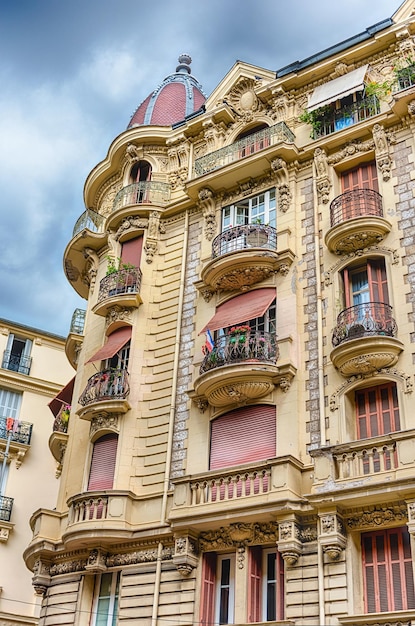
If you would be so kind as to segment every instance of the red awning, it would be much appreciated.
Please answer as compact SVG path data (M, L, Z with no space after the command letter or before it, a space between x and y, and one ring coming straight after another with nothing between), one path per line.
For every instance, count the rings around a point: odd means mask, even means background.
M218 307L215 314L199 333L200 334L204 333L208 329L212 331L227 327L254 319L263 316L273 301L276 297L276 292L275 288L263 288L240 295L227 301Z
M100 360L104 360L113 357L131 338L132 329L129 325L118 329L109 335L108 339L105 345L103 346L85 362L88 363Z
M55 417L58 413L62 406L62 404L66 404L70 405L72 401L73 390L74 386L75 377L73 377L67 384L48 404L48 406Z

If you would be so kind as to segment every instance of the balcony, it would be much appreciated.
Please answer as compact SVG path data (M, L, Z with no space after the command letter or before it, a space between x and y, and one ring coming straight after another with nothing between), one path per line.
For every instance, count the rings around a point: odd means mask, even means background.
M79 403L83 407L76 412L83 419L90 420L97 413L104 411L112 413L125 413L131 408L126 399L130 392L128 371L124 369L109 368L96 373L90 377L84 390L79 399Z
M66 340L65 349L66 356L74 369L76 369L78 358L78 354L83 342L84 329L86 312L85 310L76 308L72 316L69 333Z
M392 86L392 94L393 98L392 107L394 111L400 115L406 115L408 111L407 107L409 103L413 98L415 90L415 64L412 64L404 68L397 70L396 82Z
M0 522L10 522L10 521L12 510L14 499L10 497L2 496L0 496Z
M32 362L32 357L24 356L20 354L15 354L9 350L5 350L3 354L2 368L12 371L27 375L29 375Z
M32 423L20 421L17 424L17 429L13 432L13 425L7 422L11 418L4 417L0 417L0 451L5 451L9 437L10 437L9 453L9 459L14 460L17 468L21 466L24 458L30 447L33 427Z
M63 404L55 418L53 424L52 433L49 439L49 448L54 458L58 464L58 475L60 475L63 459L66 448L68 437L69 414L70 410Z
M391 223L383 217L383 207L382 196L377 192L371 189L354 189L338 196L330 204L330 215L331 229L326 233L325 240L326 244L330 251L338 255L351 253L382 241L391 229Z
M325 447L319 451L313 453L315 469L312 493L317 494L337 492L345 499L347 490L352 499L368 499L368 488L375 493L385 489L385 484L389 485L391 490L398 492L400 482L405 487L411 478L411 469L415 460L415 430L408 430L389 433L384 435L337 445Z
M143 181L131 184L123 188L116 194L112 209L112 213L124 208L143 204L149 204L163 207L167 205L170 199L170 186L166 183L155 181Z
M392 309L390 305L378 302L369 302L352 306L342 311L339 315L332 336L332 344L335 348L331 353L330 357L334 365L345 377L358 374L367 374L383 368L392 366L397 362L399 355L403 349L403 344L396 338L397 332L397 325L395 320L392 316Z
M140 268L134 267L133 268L121 269L106 276L101 280L99 290L97 302L93 308L93 312L100 315L105 316L110 308L116 305L123 307L138 307L142 302L140 295L141 282L142 274Z
M240 522L240 516L249 512L251 519L256 507L260 508L262 515L275 510L276 503L298 500L298 495L301 491L301 479L302 463L290 456L284 456L276 459L247 464L232 468L205 472L201 474L174 479L173 503L169 518L174 527L188 523L191 518L193 526L202 525L216 518L218 522L223 521L224 515L231 520L233 514Z
M107 237L105 230L105 217L88 208L79 218L74 227L71 241L68 244L64 253L64 267L66 276L69 281L77 293L84 299L88 299L90 278L89 273L91 266L90 252L95 252L103 246Z
M370 118L380 113L380 106L378 98L374 95L372 95L350 105L342 106L336 110L331 104L311 112L313 129L312 138L317 139L347 128L355 124Z
M277 361L279 357L279 348L274 334L263 332L247 332L245 333L232 333L218 338L214 343L212 351L206 354L200 367L199 374L195 381L194 387L198 402L204 398L212 406L221 407L259 399L272 392L276 384L289 385L296 369L288 362L277 367Z
M283 121L272 126L255 132L231 144L196 159L194 165L194 176L188 181L187 186L189 194L193 199L197 199L200 188L207 185L215 193L224 188L230 188L244 180L261 176L271 169L271 162L278 156L287 161L291 161L298 156L298 151L294 143L295 135Z
M201 289L207 289L212 293L219 290L228 291L246 291L249 287L266 279L276 272L287 273L294 259L294 254L289 247L289 231L281 232L278 236L278 252L277 248L277 232L274 227L263 224L249 224L230 228L216 236L212 243L212 260L206 264L201 273Z

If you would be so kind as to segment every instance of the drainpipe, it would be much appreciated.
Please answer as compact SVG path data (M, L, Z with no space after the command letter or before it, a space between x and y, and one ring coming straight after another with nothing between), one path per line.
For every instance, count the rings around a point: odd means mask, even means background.
M178 372L180 355L180 345L183 311L183 307L185 284L185 276L187 253L188 243L189 213L187 209L185 216L185 221L180 283L179 290L178 315L176 331L175 344L171 398L169 414L169 422L167 446L166 461L162 506L160 523L165 525L167 523L166 519L167 515L167 503L170 480L174 426Z
M161 577L162 553L163 546L162 542L159 542L158 547L156 569L155 582L154 587L153 604L152 611L151 626L156 626L157 622L158 612L159 597Z

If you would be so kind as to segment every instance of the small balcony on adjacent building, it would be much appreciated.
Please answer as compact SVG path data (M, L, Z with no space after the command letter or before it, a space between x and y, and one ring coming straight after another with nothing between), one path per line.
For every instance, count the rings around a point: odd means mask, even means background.
M77 293L84 299L88 299L90 278L89 271L91 268L91 263L87 250L95 251L102 247L106 241L107 235L104 228L105 224L105 217L91 209L87 209L79 218L74 227L71 241L68 244L64 253L64 267L65 273L69 281Z
M286 275L294 259L294 253L289 246L289 231L280 232L277 239L277 231L274 227L263 224L248 224L229 228L215 237L212 243L212 259L206 264L201 273L201 282L198 288L212 292L221 291L244 291L253 285L265 280L278 271Z
M7 445L9 448L9 459L14 460L16 464L16 467L20 467L26 454L30 447L33 427L33 424L28 422L15 420L5 417L0 417L0 451L5 452Z
M215 520L223 522L224 515L229 520L234 516L239 520L245 515L255 516L255 510L263 516L275 511L276 503L292 502L298 499L298 494L301 493L302 463L289 455L275 459L247 464L227 469L208 471L200 474L174 479L173 502L169 518L174 527L189 523L190 518L193 526L201 528Z
M125 269L120 269L104 277L100 282L97 302L93 308L93 312L100 315L105 316L110 308L116 305L123 307L138 307L142 302L140 295L141 282L142 274L140 268L136 267Z
M391 229L391 223L384 218L382 197L377 191L370 189L354 189L341 194L332 201L330 207L330 228L325 237L326 246L334 253L339 255L350 253L381 242Z
M77 414L83 419L90 420L95 414L103 411L121 414L125 413L131 408L127 400L130 391L128 370L124 369L112 368L107 368L92 375L89 379L86 386L79 399L79 403L82 408L78 409Z
M65 347L65 352L68 359L74 369L76 369L78 361L78 354L83 342L84 330L86 311L77 307L72 316L69 333L66 340Z
M400 483L404 488L411 479L411 468L415 460L415 430L409 430L389 433L374 437L331 446L326 446L317 452L313 452L315 470L312 491L313 495L333 493L339 493L342 499L349 497L354 500L362 498L367 502L370 497L370 491L376 494L388 484L391 490L398 491Z
M397 339L397 325L395 320L392 316L392 307L388 304L377 302L368 302L348 307L338 315L337 322L332 335L332 344L334 348L330 356L333 363L343 376L347 377L352 375L370 373L377 370L394 365L403 349L403 343Z
M203 177L203 185L208 184L212 191L217 191L225 187L229 188L243 179L254 178L264 174L271 166L271 162L277 155L289 161L296 157L298 152L294 144L295 136L285 122L280 122L270 127L266 127L249 134L229 145L209 153L196 159L194 165L194 177L188 183L188 189L191 196L197 198L197 190Z
M27 375L29 376L32 362L32 357L19 353L14 353L13 350L5 350L3 353L2 368L12 371Z
M66 405L62 405L54 420L52 428L52 432L49 438L49 448L54 458L58 464L58 469L57 474L60 475L63 459L67 444L68 436L68 429L70 414L70 407Z
M214 407L221 407L241 403L261 398L271 393L277 384L289 386L296 370L287 359L277 365L280 353L275 334L266 332L239 331L237 327L227 335L218 337L214 342L212 350L205 355L199 370L199 375L196 379L194 385L196 397L198 402L205 400Z

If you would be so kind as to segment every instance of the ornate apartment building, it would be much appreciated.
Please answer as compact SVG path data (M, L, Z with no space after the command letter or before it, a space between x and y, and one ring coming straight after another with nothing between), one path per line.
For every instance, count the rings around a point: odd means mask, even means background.
M48 403L59 402L55 399L65 382L75 374L65 355L65 338L0 318L0 622L1 626L32 626L38 622L41 601L31 585L32 574L25 566L22 554L31 538L31 531L28 521L40 502L47 507L54 507L58 492L57 468L54 460L48 452L48 442L54 422Z
M85 207L64 253L66 277L87 303L85 317L67 339L67 354L76 369L69 428L53 451L63 470L56 508L38 510L31 518L33 537L23 554L37 592L43 596L41 624L173 626L262 623L302 625L412 624L415 619L415 409L413 385L415 348L415 1L407 0L394 15L339 45L274 72L237 61L208 98L190 71L191 58L182 54L177 69L144 101L85 182Z

